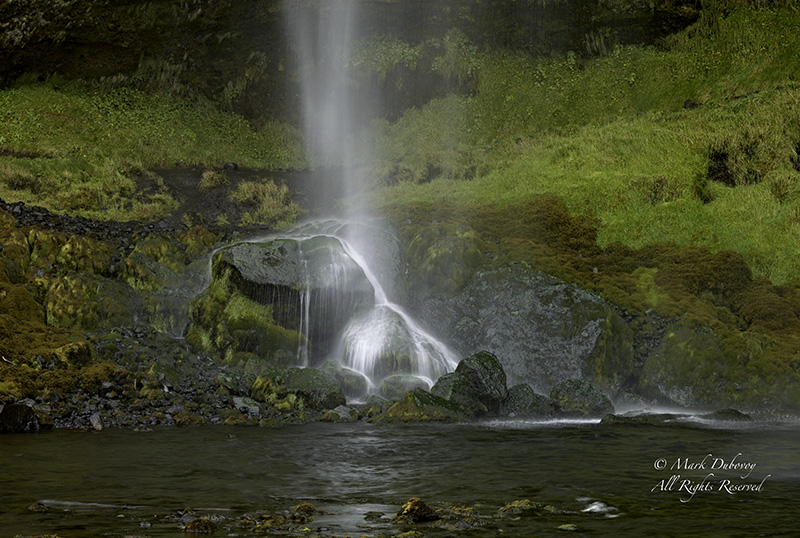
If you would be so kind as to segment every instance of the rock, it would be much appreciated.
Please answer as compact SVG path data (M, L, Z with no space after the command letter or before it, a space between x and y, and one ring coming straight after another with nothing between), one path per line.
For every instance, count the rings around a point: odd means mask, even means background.
M719 337L711 330L700 327L692 327L679 323L672 327L656 349L647 357L640 376L637 392L662 404L675 404L685 407L702 407L734 405L742 401L743 394L733 378L731 370L736 360L726 355L721 346ZM751 398L758 398L758 391L750 389Z
M275 324L295 332L303 327L304 332L311 337L315 351L322 355L331 350L336 338L353 313L373 303L374 291L362 269L345 254L341 244L337 239L329 237L317 237L306 240L279 239L263 243L243 243L221 250L213 261L214 280L225 279L246 298L271 307ZM315 305L312 317L308 319L309 326L305 328L304 294L308 294L308 301Z
M36 404L31 400L23 400L19 402L0 406L0 433L27 433L38 432L54 428L54 422L52 418L49 414L49 408Z
M558 416L576 418L599 418L614 411L613 404L606 396L588 382L580 379L575 379L562 382L555 386L551 392L550 397L554 404L555 412Z
M487 352L480 352L461 361L456 368L455 372L441 376L431 390L432 394L439 396L459 405L470 415L476 417L487 415L500 415L508 393L505 373L497 357Z
M104 426L99 412L94 412L90 418L90 422L92 429L99 431L103 430Z
M321 369L330 373L334 376L346 397L351 398L361 398L367 393L368 387L368 381L366 377L357 371L344 367L338 361L326 361L323 365Z
M185 525L183 529L185 533L200 534L211 534L217 531L217 525L208 518L201 517L193 519L187 523Z
M422 422L452 422L466 420L467 416L461 407L454 403L420 389L411 390L400 400L388 408L385 412L370 419L369 422L376 424Z
M423 501L420 498L414 497L408 500L401 508L393 519L393 523L420 523L438 520L439 516Z
M535 393L529 385L525 384L519 384L509 388L504 407L504 413L510 417L524 417L545 418L553 416L553 404L550 399L542 395Z
M239 169L239 166L235 163L231 162L227 162L223 164L223 169L227 171L235 171Z
M296 408L295 403L298 398L302 401L303 407L321 411L335 408L346 403L344 395L334 376L327 372L310 368L290 368L286 369L273 370L257 378L252 387L252 396L257 400L273 405L277 403L289 403L288 411ZM293 402L289 396L296 397Z
M542 512L546 506L544 504L526 499L519 500L513 501L500 508L497 513L496 517L502 518L513 517L528 513Z
M580 529L577 525L573 524L564 524L557 527L558 530L569 532L578 532L581 530Z
M324 413L320 419L320 421L327 422L356 422L359 418L358 410L345 406L337 406L337 407Z
M425 390L429 388L428 382L416 376L407 374L398 374L387 377L381 382L380 395L387 400L397 400L401 398L409 391L418 388Z
M476 271L468 284L452 295L428 295L418 298L415 308L424 323L437 327L437 336L454 344L457 352L466 355L482 349L495 354L501 362L509 384L527 383L538 393L548 394L554 385L567 379L584 378L613 395L636 371L633 354L633 332L611 306L598 296L556 278L517 264L506 268Z
M674 421L684 415L665 413L642 413L638 414L621 414L623 415L609 414L605 415L601 420L602 424L644 425L661 426Z
M191 412L187 411L182 411L177 413L173 416L176 426L184 427L189 426L199 426L205 424L206 420L201 416Z
M236 409L245 411L249 415L259 415L260 409L258 402L248 397L244 397L238 396L233 398L233 404Z

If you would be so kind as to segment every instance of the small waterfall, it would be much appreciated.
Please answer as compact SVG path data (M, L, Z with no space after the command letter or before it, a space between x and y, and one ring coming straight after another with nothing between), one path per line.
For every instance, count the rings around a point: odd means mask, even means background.
M417 376L430 387L438 377L453 370L459 361L448 347L418 324L402 307L391 300L377 270L356 246L368 232L365 223L332 219L303 225L280 236L298 241L304 274L300 302L299 329L312 344L318 339L313 330L326 322L318 317L329 315L337 304L345 303L360 278L366 278L374 294L372 304L358 310L345 323L337 342L326 355L340 364L365 376L375 390L385 378L398 374ZM319 238L333 239L341 248L327 248L325 262L306 259L303 245L314 243ZM307 365L309 360L307 345L298 351L298 357ZM313 264L314 272L309 271Z
M309 243L308 253L315 256L314 260L307 259L300 264L305 284L300 286L300 328L312 345L312 356L322 352L342 365L366 376L375 388L383 379L396 374L412 375L422 379L430 386L441 375L454 369L458 361L449 349L415 322L386 292L393 284L377 262L381 245L365 229L364 220L356 224L352 217L344 220L331 220L303 225L282 236ZM297 64L296 69L299 77L303 124L309 161L328 168L331 172L325 184L320 185L320 192L330 192L330 185L342 185L333 192L345 193L345 207L365 189L355 170L359 119L371 118L368 100L347 72L362 23L359 0L327 0L323 2L300 0L287 0L284 4L288 33ZM327 263L319 263L320 247L309 242L320 237L335 239L340 248L331 249ZM366 307L354 297L364 298L365 278L374 291L373 303ZM308 357L309 349L298 349L298 359L313 365L320 357ZM325 320L326 316L341 316L343 309L338 304L351 306L346 319ZM335 326L338 339L330 346L327 328ZM359 278L358 288L350 281Z

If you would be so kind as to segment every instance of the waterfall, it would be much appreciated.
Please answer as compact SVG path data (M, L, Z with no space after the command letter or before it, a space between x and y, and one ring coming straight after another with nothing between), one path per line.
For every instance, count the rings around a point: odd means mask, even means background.
M311 331L322 325L318 318L335 311L334 303L346 300L348 279L353 277L352 263L374 291L373 305L353 313L344 323L338 342L324 351L340 364L364 375L375 388L383 379L397 374L412 375L422 380L430 387L439 376L454 369L457 363L455 355L441 342L423 328L391 298L387 290L392 284L376 262L378 245L371 239L363 220L357 225L352 214L343 219L324 221L298 227L284 235L303 242L318 237L334 238L341 248L331 253L327 265L303 260L301 270L314 272L303 277L306 286L300 286L300 330L313 345L316 336ZM309 161L332 171L326 181L342 187L331 191L344 193L347 203L364 190L354 169L358 152L356 132L359 124L356 117L370 117L363 94L348 75L348 66L361 26L360 3L356 0L327 0L323 2L286 0L287 30L297 62L304 133ZM308 348L298 350L298 359L308 365Z

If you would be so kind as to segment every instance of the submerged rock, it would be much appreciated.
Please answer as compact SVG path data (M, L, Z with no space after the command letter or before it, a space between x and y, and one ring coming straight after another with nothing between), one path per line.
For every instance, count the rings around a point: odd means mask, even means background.
M408 500L401 508L393 519L393 523L420 523L434 521L440 519L433 509L429 507L426 503L419 498L413 497Z
M555 386L551 392L550 397L554 404L556 414L563 417L580 418L599 418L614 411L613 404L603 393L586 381L579 379L575 379L562 382Z

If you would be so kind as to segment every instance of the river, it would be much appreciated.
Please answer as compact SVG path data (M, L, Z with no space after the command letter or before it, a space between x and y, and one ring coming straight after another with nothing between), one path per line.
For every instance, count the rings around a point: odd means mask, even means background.
M413 528L428 536L565 536L558 526L573 524L578 535L715 537L796 536L800 525L800 429L795 425L736 425L695 421L656 426L510 421L473 424L378 427L365 424L308 424L275 429L215 427L166 428L143 432L115 428L99 432L61 430L35 435L0 436L0 536L57 534L61 538L95 536L183 536L180 525L164 518L187 506L218 521L218 536L252 536L240 523L242 514L258 512L278 513L304 501L314 504L320 513L297 533L310 536L393 535ZM391 519L403 503L416 495L435 508L464 502L475 508L481 521L459 527L443 524L393 525ZM500 507L524 498L552 505L557 510L511 518L495 518ZM44 513L28 509L37 501L48 509ZM364 516L377 511L386 515L368 522Z

